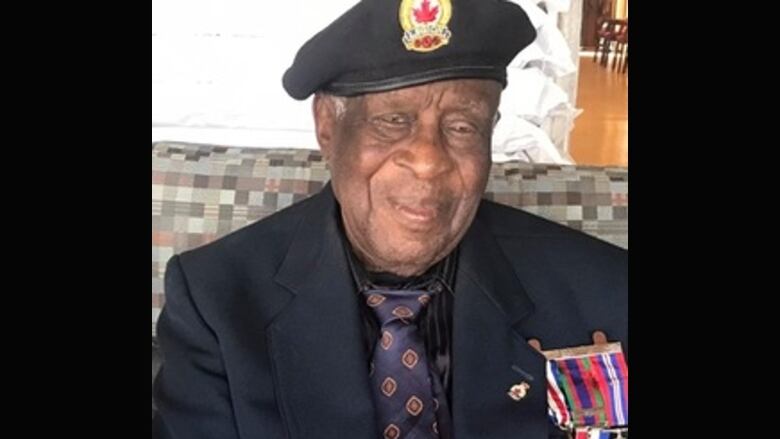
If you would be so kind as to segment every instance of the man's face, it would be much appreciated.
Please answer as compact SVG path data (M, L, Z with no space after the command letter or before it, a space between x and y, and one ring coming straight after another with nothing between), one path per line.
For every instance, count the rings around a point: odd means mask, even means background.
M332 98L317 96L314 106L318 140L330 167L334 193L341 206L341 212L348 239L359 258L373 271L387 271L406 276L420 274L454 249L473 219L486 184L491 162L491 135L501 90L500 84L494 81L465 79L438 82L387 92L368 94L346 100L346 108L340 110Z

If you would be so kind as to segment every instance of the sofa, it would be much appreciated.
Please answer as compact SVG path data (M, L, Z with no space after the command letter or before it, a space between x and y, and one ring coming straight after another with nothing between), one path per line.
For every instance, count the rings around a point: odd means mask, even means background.
M157 142L152 145L152 381L162 362L156 343L156 323L165 301L164 280L166 263L175 254L203 245L317 193L329 181L329 171L319 151L296 149L266 149L172 142ZM627 168L540 164L515 161L493 164L484 198L528 211L624 248L628 248L628 173Z

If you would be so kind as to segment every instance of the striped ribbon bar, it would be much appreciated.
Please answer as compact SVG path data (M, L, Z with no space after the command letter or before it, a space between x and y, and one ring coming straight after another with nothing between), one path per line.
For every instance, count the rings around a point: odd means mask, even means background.
M619 427L628 425L628 371L626 362L619 343L606 343L542 352L548 360L547 369L549 415L555 424L570 431L574 427Z

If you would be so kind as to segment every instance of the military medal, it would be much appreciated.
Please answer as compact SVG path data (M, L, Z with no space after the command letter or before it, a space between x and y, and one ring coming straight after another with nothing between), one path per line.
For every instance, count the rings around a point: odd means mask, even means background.
M570 431L574 430L576 439L602 439L597 434L610 434L627 433L628 417L628 369L621 347L619 343L606 343L602 333L593 336L596 343L591 345L545 351L541 350L537 342L531 344L547 357L548 413L551 420L560 428ZM587 436L579 435L580 429L588 427Z

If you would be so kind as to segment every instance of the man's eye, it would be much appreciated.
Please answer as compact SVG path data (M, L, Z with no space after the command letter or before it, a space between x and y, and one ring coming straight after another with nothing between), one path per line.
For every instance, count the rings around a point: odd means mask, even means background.
M454 122L448 125L448 130L456 134L463 135L469 135L474 134L478 132L478 130L476 126L470 123L464 122Z
M384 124L400 126L401 125L406 125L410 122L410 118L403 114L388 114L377 117L378 121Z
M411 116L401 113L389 113L374 117L370 119L373 131L378 138L388 141L398 141L410 133L414 121Z

